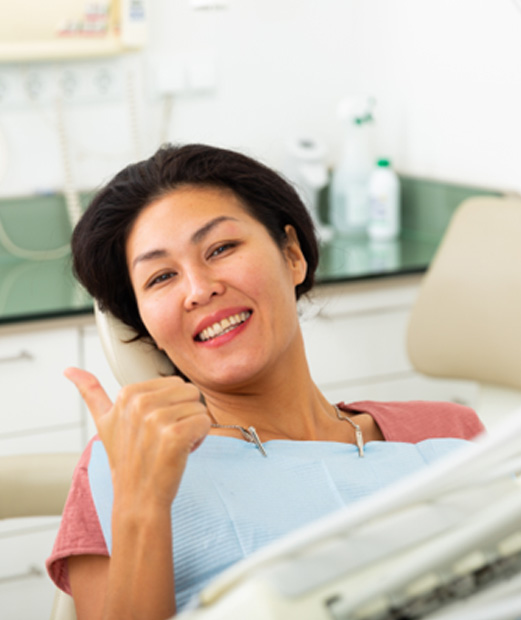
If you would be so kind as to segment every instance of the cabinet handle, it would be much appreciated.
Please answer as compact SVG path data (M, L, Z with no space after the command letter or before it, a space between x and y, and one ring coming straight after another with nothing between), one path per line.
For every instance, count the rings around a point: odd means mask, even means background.
M339 311L339 312L332 311L324 308L320 309L316 315L316 317L327 321L331 321L351 317L376 315L407 311L411 310L411 304L395 304L397 305L380 306L374 307Z
M29 352L25 350L21 350L18 354L4 357L0 357L0 363L11 363L21 361L30 361L34 360L34 356Z
M29 579L36 577L40 577L44 575L44 571L39 567L34 565L30 565L28 569L25 573L15 574L3 577L0 577L0 584L5 583L24 580Z
M462 405L466 406L471 407L473 406L469 399L463 398L457 396L450 398L451 402Z

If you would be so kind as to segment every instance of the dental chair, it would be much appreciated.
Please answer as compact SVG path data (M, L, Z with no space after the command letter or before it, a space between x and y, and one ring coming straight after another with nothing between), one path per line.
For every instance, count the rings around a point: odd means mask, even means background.
M73 453L58 454L34 454L7 456L0 457L0 519L10 519L27 517L61 516L71 482L73 470L79 458L79 454ZM57 589L51 614L51 620L77 620L72 599Z
M478 383L479 395L474 407L488 428L495 426L505 413L521 405L521 197L476 197L464 201L457 209L422 283L410 317L407 339L408 354L414 368L419 372L432 377L472 380Z

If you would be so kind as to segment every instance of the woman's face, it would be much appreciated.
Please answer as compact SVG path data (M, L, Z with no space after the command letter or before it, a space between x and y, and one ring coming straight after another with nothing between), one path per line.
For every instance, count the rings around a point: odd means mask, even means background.
M220 389L247 386L280 363L291 363L291 355L295 355L299 331L294 287L304 280L307 267L293 227L287 226L288 243L283 249L279 248L264 226L250 215L230 190L189 186L178 189L147 206L138 217L127 240L126 252L128 269L143 322L159 347L166 352L174 364L201 389Z

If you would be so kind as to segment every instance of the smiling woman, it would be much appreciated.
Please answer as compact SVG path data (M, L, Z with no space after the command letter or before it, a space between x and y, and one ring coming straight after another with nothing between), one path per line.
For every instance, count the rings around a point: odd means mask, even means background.
M285 242L284 226L289 224L295 229L308 266L305 281L296 288L297 298L312 288L318 260L318 246L311 218L293 187L269 168L239 153L201 145L187 145L182 147L167 147L160 149L150 160L126 167L96 196L73 235L74 266L78 278L103 307L134 328L140 337L149 335L137 309L127 269L125 247L128 234L135 220L143 209L160 198L183 186L221 188L231 190L242 206L250 215L262 223L279 247Z
M241 202L230 190L206 187L181 187L151 203L138 216L127 240L126 251L131 282L141 319L157 346L166 352L173 363L211 399L208 390L243 385L249 385L249 378L268 369L271 379L279 366L281 378L294 363L291 356L302 357L302 342L298 335L295 288L306 278L307 266L295 230L289 223L284 226L284 240L280 248L266 228L242 206Z
M76 384L94 418L99 434L89 445L78 465L56 543L47 567L56 584L73 595L79 619L122 618L165 619L184 607L213 577L250 554L296 528L378 490L459 446L483 430L474 412L462 406L440 403L329 403L310 377L297 310L297 298L311 289L318 260L318 249L311 219L294 189L272 170L241 154L203 145L161 148L152 158L124 169L96 196L73 233L75 273L99 304L167 354L179 374L124 387L113 404L93 374L70 368L66 375Z

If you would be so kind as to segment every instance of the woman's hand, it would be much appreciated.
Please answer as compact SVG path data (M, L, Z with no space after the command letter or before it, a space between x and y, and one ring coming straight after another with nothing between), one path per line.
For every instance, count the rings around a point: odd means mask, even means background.
M69 368L64 373L77 387L93 418L100 437L107 452L112 474L115 496L127 508L138 506L143 502L150 502L170 508L178 489L188 456L204 439L211 427L211 420L195 386L177 377L160 378L122 388L114 405L95 376L88 372L77 368Z

